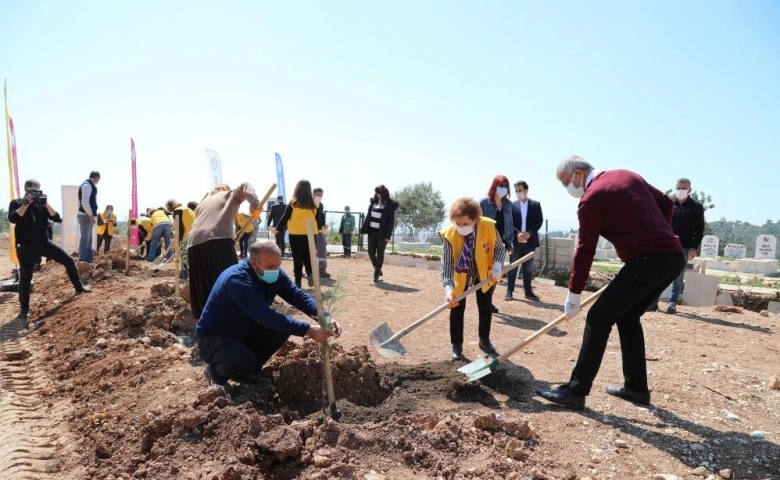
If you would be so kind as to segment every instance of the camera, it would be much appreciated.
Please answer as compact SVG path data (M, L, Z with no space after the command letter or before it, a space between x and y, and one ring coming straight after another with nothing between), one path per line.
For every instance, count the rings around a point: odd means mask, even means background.
M38 189L31 188L27 190L27 194L33 196L33 200L32 203L36 205L43 206L47 205L47 196L42 190Z

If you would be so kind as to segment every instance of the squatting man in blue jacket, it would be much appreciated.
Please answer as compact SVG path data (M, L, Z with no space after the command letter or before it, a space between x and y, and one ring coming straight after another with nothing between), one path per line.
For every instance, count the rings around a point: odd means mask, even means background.
M262 367L292 335L311 338L320 344L331 338L338 338L342 332L340 326L333 320L331 331L315 323L311 324L277 312L270 307L277 295L291 305L312 318L316 318L317 310L316 301L294 283L281 268L281 251L275 243L270 241L258 241L250 247L248 259L225 270L218 278L203 309L195 329L200 356L207 364L204 374L211 384L226 387L229 379L263 388L273 388L272 381L261 373Z

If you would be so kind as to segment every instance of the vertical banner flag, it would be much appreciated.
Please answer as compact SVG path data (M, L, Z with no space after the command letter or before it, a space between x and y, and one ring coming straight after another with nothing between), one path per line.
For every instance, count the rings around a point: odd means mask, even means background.
M79 205L78 198L78 192L81 186L61 185L62 203L62 210L61 247L69 254L72 252L77 252L79 247L80 231L77 217Z
M130 150L131 148L131 180L132 184L131 191L131 204L132 218L138 218L137 180L136 159L136 152L133 138L131 136ZM138 232L137 227L130 227L130 219L128 219L128 228L131 228L131 245L135 247L139 245Z
M14 192L14 180L13 161L11 145L11 135L9 129L9 122L10 118L8 110L7 95L7 85L4 81L5 128L7 139L7 150L9 179L9 185L10 199L12 200L17 197ZM15 239L15 230L13 226L9 227L10 233L10 241L9 256L11 261L15 266L19 263L17 257Z
M218 185L222 183L221 161L218 155L215 151L210 149L206 149L208 167L209 171L210 189L212 190Z
M15 136L14 127L12 117L9 116L9 128L11 145L11 149L13 168L14 177L15 197L18 198L20 197L19 179L18 173L17 152Z
M284 174L282 160L281 156L277 153L275 153L275 158L277 178L277 195L282 195L285 202L287 201L285 185L284 178Z

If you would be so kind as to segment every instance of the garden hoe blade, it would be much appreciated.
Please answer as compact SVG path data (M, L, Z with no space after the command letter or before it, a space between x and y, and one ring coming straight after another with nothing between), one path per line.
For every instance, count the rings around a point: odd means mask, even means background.
M378 353L386 358L397 358L405 354L407 350L400 344L400 339L418 327L447 309L451 308L451 303L446 302L416 321L394 334L387 323L383 323L369 334L371 344ZM494 281L490 276L455 297L452 302L458 302L462 300L472 293L480 289L484 286ZM534 257L534 253L532 252L501 269L504 274Z
M492 369L496 367L522 348L544 335L563 321L568 320L567 316L564 314L557 318L512 347L496 358L481 358L470 363L457 370L467 376L466 382L472 382L477 380L492 373ZM604 291L607 287L606 285L596 292L581 303L581 307L584 307L595 301Z
M386 321L370 332L370 342L374 349L381 355L386 358L398 358L402 356L406 353L405 349L397 338L393 338L394 334Z

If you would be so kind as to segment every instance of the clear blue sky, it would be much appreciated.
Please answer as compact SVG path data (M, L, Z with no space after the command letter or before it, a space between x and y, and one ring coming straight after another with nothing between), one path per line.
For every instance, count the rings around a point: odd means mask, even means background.
M261 192L275 181L274 151L284 158L288 193L300 177L324 188L326 208L364 210L376 184L385 183L391 190L420 181L432 181L448 204L462 194L482 198L496 173L529 182L531 197L540 200L550 224L576 226L576 204L555 179L555 167L564 156L577 153L600 169L629 168L662 189L672 188L678 176L690 177L694 187L712 195L717 208L707 216L760 223L780 220L780 3L775 1L533 2L311 2L209 1L68 2L7 0L0 4L0 76L8 79L10 112L16 123L20 178L38 178L58 209L60 184L79 184L93 168L102 171L99 204L113 203L120 214L130 207L130 136L137 143L140 207L160 205L171 196L183 202L200 199L208 187L205 147L215 149L223 160L223 179L233 185L247 179ZM3 166L0 185L7 185L7 169Z

